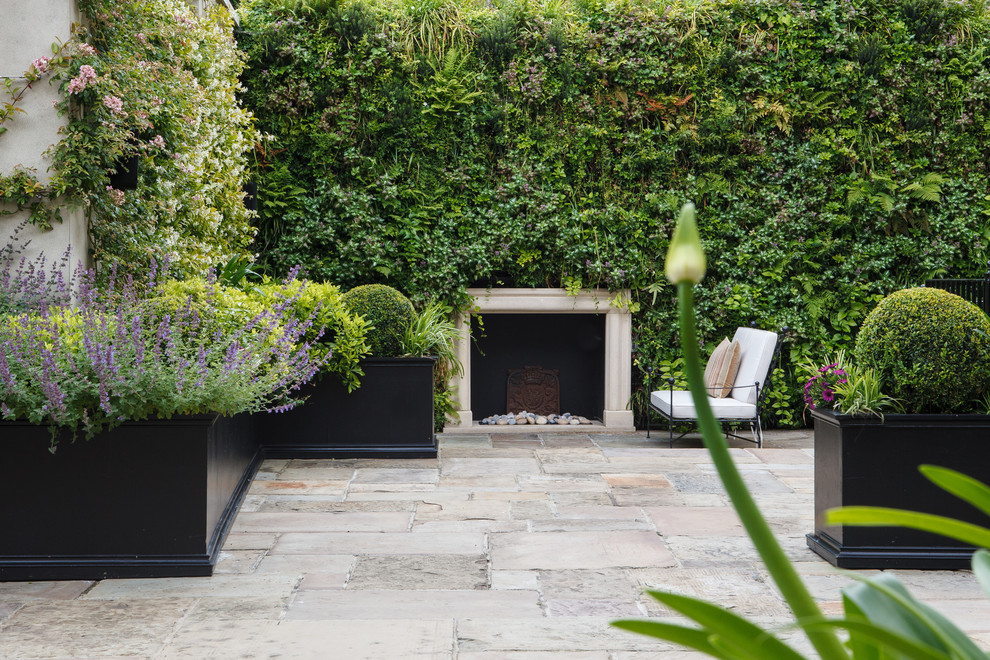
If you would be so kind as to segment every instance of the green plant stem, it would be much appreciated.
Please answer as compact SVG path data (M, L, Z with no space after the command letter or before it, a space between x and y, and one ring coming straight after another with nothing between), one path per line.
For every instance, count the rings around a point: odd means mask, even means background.
M709 405L698 354L693 303L693 283L681 281L678 285L680 332L686 376L695 405L704 443L711 455L721 480L747 532L774 581L799 622L821 620L823 615L776 539L752 497L730 455L724 434ZM849 656L835 632L806 630L807 636L823 660L848 659Z

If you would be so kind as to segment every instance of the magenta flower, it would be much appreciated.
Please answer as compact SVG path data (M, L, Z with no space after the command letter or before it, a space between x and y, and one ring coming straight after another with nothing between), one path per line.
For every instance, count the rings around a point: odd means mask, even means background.
M835 386L847 383L847 374L843 369L839 368L837 362L820 367L817 374L807 381L804 387L804 402L812 409L819 407L832 408L836 400Z

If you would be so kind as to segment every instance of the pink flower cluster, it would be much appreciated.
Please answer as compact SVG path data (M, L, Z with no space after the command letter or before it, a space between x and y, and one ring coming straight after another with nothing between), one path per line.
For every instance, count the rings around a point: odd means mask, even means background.
M149 146L161 149L165 149L166 145L164 139L161 135L157 135L149 141Z
M92 46L86 43L79 43L78 50L79 54L85 56L89 56L97 54L97 50Z
M117 206L122 206L125 202L125 195L124 191L115 188L109 185L106 186L107 193L112 203Z
M110 95L103 96L103 103L115 116L126 116L127 113L123 110L123 100L118 97Z
M96 80L96 73L94 68L89 65L81 65L79 75L70 81L68 87L69 94L75 94L84 90L88 84Z
M44 73L48 71L50 63L51 57L43 56L32 61L32 65L38 73Z

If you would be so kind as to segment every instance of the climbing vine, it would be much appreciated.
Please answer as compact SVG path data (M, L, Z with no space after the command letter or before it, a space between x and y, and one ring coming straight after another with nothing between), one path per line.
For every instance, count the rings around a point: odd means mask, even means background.
M247 156L259 139L250 115L237 102L242 59L232 37L230 15L221 9L204 18L195 17L187 4L178 0L129 1L80 0L79 5L88 20L66 44L55 45L55 56L35 59L24 79L33 86L47 77L62 93L56 109L67 119L59 141L46 152L51 162L50 179L43 184L35 171L17 170L0 179L0 198L7 212L28 208L33 223L46 227L59 217L56 202L82 205L88 218L93 260L102 267L140 273L154 260L168 259L180 272L198 273L247 250L253 235L241 188L246 179ZM125 161L136 158L139 173L133 190L114 185L111 175L124 169ZM20 88L4 108L10 115L17 111L17 95L29 92ZM1 128L12 128L9 119Z

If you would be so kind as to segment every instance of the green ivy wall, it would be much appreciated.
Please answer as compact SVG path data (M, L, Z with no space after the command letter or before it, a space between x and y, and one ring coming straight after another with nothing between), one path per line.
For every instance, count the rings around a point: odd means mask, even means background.
M710 269L697 294L703 340L710 347L741 324L791 328L793 335L772 401L779 424L801 423L800 389L790 365L850 345L858 324L883 294L937 275L980 276L985 270L990 224L990 72L990 21L980 2L838 0L822 1L605 3L588 0L477 3L436 0L381 0L376 3L256 0L242 3L239 43L248 56L243 99L268 137L255 154L262 199L255 249L273 274L302 263L309 276L347 287L370 282L387 282L419 300L436 297L458 305L472 283L633 289L636 380L647 365L678 372L673 288L663 280L662 261L677 208L687 199L696 202Z

